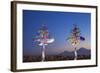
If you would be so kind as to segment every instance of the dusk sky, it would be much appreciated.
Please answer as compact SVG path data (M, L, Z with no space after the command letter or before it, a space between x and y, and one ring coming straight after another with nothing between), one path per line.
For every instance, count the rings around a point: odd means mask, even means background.
M46 54L56 54L60 53L64 51L73 51L73 48L71 44L66 39L69 37L71 29L73 28L73 24L75 24L79 27L81 32L81 36L85 37L85 41L81 41L78 47L76 48L78 49L82 47L84 47L88 49L91 49L91 37L90 39L91 33L91 14L89 13L84 13L68 12L59 12L43 11L39 11L27 10L23 10L23 54L26 55L40 55L41 53L42 47L37 44L37 43L32 40L34 38L35 38L40 27L45 24L48 28L50 35L56 40L52 43L47 45L46 48Z

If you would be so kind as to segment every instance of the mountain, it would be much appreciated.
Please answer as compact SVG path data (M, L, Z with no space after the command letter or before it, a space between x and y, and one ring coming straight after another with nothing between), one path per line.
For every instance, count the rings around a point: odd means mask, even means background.
M83 55L87 56L91 55L91 50L89 50L85 48L79 48L81 49L77 50L77 54L79 55ZM74 54L74 50L73 52L65 51L61 53L58 55L65 56L76 56Z
M81 49L77 50L77 54L79 55L83 55L87 56L91 55L91 50L84 48L79 48Z
M61 53L58 55L65 56L74 56L74 52L65 51Z

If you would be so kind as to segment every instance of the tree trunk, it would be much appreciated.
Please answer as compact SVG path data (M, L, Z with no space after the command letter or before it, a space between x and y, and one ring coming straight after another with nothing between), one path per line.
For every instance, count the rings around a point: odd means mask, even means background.
M45 61L45 45L43 45L42 52L42 62Z
M74 60L77 60L77 51L75 46L75 51L74 52L75 56Z

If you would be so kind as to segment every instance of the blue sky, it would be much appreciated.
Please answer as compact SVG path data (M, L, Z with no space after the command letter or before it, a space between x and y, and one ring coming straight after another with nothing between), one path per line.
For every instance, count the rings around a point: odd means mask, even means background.
M33 43L32 37L33 39L36 35L38 30L43 24L47 25L49 32L54 39L55 37L55 41L47 46L46 47L46 54L57 54L67 50L68 51L73 51L73 48L70 43L66 40L68 37L73 26L73 24L77 24L80 29L81 33L81 35L85 37L86 40L84 42L80 42L80 46L79 44L78 48L83 47L88 48L86 49L90 49L91 44L90 46L91 40L90 41L91 29L91 14L89 13L83 13L67 12L59 12L43 11L39 11L27 10L23 10L23 54L26 55L37 55L41 54L42 47L38 46L38 44L34 42Z

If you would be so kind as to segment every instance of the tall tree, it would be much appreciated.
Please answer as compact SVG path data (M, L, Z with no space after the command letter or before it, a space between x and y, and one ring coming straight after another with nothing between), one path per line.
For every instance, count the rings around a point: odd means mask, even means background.
M80 30L77 25L74 24L72 29L71 32L70 36L66 39L69 40L74 48L75 59L74 57L75 61L77 58L77 47L79 44L81 39L83 41L86 39L84 37L80 36Z
M45 53L46 45L50 44L48 43L53 43L54 42L54 38L51 38L47 27L46 25L42 25L42 27L38 30L38 34L34 39L35 42L39 42L39 44L37 45L42 46L42 61L45 61Z

